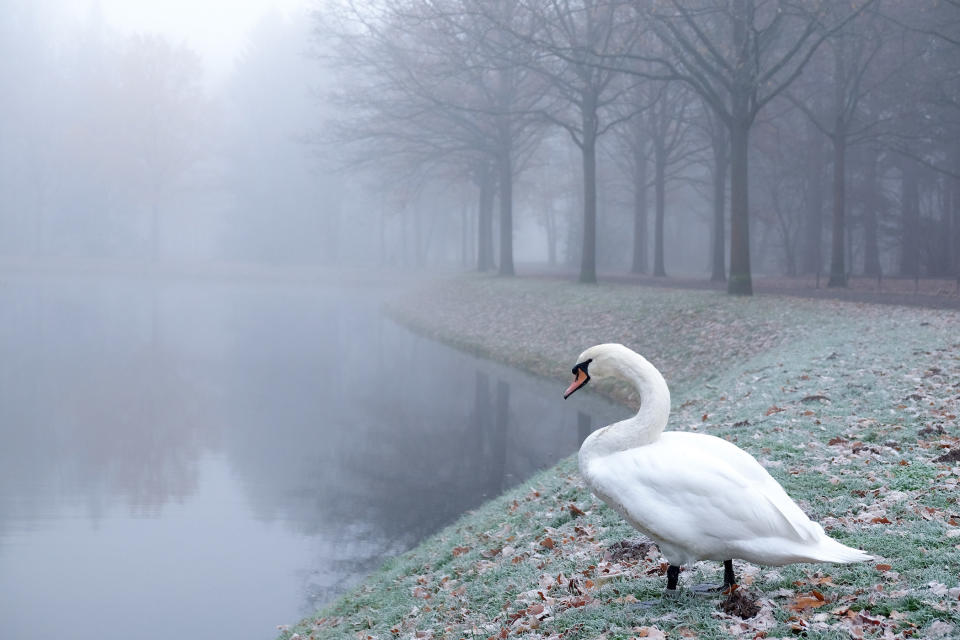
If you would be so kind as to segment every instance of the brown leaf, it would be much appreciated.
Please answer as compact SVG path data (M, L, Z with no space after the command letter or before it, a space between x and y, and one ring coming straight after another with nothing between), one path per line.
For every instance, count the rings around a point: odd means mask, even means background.
M769 416L773 414L785 411L786 410L775 405L773 405L765 412L765 416Z
M814 609L826 604L826 600L822 596L819 598L814 594L803 594L796 596L793 602L787 605L787 608L793 611L800 612L807 609Z
M892 569L892 566L888 564L876 564L876 569L880 571L888 571Z
M828 443L828 445L832 446L836 445L845 444L849 441L841 437L836 437L831 439Z
M577 517L585 515L585 512L580 509L574 504L571 503L568 508L570 512L572 517Z
M884 517L876 517L872 518L870 522L876 524L892 524L892 523L887 517L883 516Z
M466 546L457 546L459 547L454 547L451 554L455 557L459 556L468 552L472 549Z
M592 602L592 598L588 595L581 595L565 600L566 604L571 608L577 608L582 607Z
M540 541L540 545L548 549L553 549L555 546L555 542L549 536Z

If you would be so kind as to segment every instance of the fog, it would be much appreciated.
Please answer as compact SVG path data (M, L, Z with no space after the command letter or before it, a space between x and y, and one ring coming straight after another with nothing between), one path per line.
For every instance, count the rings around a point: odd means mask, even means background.
M186 633L170 620L244 637L268 637L273 627L328 601L386 557L408 547L462 512L575 449L587 423L611 411L603 404L550 418L568 426L560 440L537 432L543 383L460 354L404 331L379 314L382 301L434 274L484 272L505 277L549 274L590 284L606 278L723 283L731 294L751 295L754 279L806 278L840 290L856 279L960 279L960 4L952 0L629 2L625 0L370 0L157 2L112 0L0 0L0 474L0 584L8 597L0 608L0 636L54 633L53 609L83 620L70 637L120 637L147 615L157 638ZM414 356L434 362L437 378L431 393L390 388ZM436 469L428 479L410 470Z
M833 285L852 275L952 277L958 270L960 148L957 144L957 8L952 2L911 5L864 0L847 8L793 5L772 13L774 2L731 8L704 0L695 13L632 9L628 3L529 2L508 10L465 10L457 2L287 3L205 3L196 10L182 3L7 1L3 21L0 259L31 263L61 260L467 268L512 272L514 263L571 271L592 282L596 270L691 276L830 274ZM723 25L749 20L764 36L747 61L756 73L730 79L737 49ZM715 62L689 56L697 38L714 49Z

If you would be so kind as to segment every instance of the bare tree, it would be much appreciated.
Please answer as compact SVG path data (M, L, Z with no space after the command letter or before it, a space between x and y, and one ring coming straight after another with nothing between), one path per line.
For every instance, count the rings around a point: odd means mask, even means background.
M856 1L849 14L827 25L822 23L820 2L795 3L782 0L761 3L754 0L699 0L695 2L671 0L661 3L651 3L637 9L648 22L664 51L634 51L629 56L644 67L633 71L648 77L682 80L692 87L724 122L730 134L731 164L731 251L728 293L752 294L749 242L748 169L748 144L750 130L760 110L793 83L821 44L875 0Z
M869 73L883 45L885 35L880 30L881 25L874 12L864 12L830 37L824 50L832 59L829 93L832 97L827 111L818 110L816 104L808 105L806 101L793 94L788 94L794 104L801 108L815 126L831 141L833 149L833 204L830 276L827 287L845 287L847 282L847 267L845 258L846 220L846 190L847 150L850 145L865 136L877 124L876 120L864 121L859 108L863 98L886 78L886 73L878 78L869 78ZM807 91L807 96L815 96L819 91ZM830 7L829 11L838 12L837 7Z
M586 283L596 283L597 169L597 143L599 138L625 117L611 108L629 89L616 71L596 64L596 55L609 56L630 47L639 26L608 2L599 0L528 0L520 4L529 16L530 31L522 34L511 28L513 49L533 48L533 54L526 57L526 65L550 84L554 99L537 112L544 118L567 131L574 143L581 151L584 204L580 281Z

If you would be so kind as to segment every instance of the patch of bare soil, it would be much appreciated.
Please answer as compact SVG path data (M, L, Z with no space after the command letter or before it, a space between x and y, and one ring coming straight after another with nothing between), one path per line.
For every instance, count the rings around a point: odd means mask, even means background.
M748 619L754 617L759 613L761 608L757 600L748 591L734 587L728 596L718 604L717 608L725 614L739 617L743 619Z
M960 462L960 449L952 449L944 454L934 459L934 462Z
M644 538L639 539L619 541L610 546L608 550L604 553L604 559L609 562L638 562L643 560L650 550L656 546L652 540Z

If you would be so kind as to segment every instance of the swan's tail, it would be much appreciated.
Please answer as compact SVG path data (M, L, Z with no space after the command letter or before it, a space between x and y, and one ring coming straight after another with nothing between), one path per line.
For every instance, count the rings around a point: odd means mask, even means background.
M819 561L824 562L839 563L846 564L871 560L872 556L861 550L849 547L827 536L823 536L811 555Z

